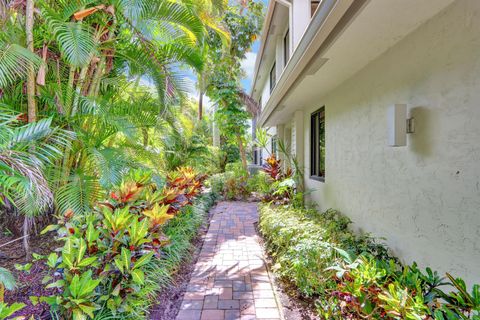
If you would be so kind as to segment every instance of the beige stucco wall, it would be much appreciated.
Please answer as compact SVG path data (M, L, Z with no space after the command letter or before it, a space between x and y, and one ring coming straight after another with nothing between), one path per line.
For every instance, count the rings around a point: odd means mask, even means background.
M324 105L326 109L326 183L321 183L305 177L306 186L314 190L309 196L323 210L329 208L338 209L353 220L355 228L387 238L388 245L407 263L417 261L421 266L429 265L442 272L448 271L463 277L470 283L480 283L480 4L475 0L463 0L457 2L417 29L346 82L324 97L318 97L318 104L305 109L304 124L309 123L310 113ZM408 147L387 147L387 107L395 103L406 103L416 123L416 132L408 136ZM309 173L309 125L304 130L306 167L304 172Z

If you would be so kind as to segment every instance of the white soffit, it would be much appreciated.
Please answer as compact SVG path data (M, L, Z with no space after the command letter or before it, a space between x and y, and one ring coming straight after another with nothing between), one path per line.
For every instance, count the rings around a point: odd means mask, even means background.
M301 82L297 84L295 89L288 93L285 104L292 107L313 106L312 103L318 103L321 96L327 93L359 71L429 19L453 2L455 0L371 0L328 48L318 54L314 59L322 59L322 64L315 73L299 78ZM284 112L276 112L268 122L282 122L290 116Z

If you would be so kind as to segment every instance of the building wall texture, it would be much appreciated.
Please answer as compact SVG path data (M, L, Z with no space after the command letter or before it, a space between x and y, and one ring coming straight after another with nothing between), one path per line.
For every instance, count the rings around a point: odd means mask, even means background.
M387 243L405 263L416 261L422 266L429 265L442 272L451 272L466 279L470 283L480 283L480 2L472 0L456 2L403 39L351 78L324 97L318 97L319 104L305 108L304 123L309 124L310 113L324 105L326 109L326 182L322 183L309 179L310 127L306 124L304 132L306 186L313 190L308 196L322 209L335 208L352 219L354 228L386 238ZM396 103L407 103L410 116L415 117L415 133L409 135L406 147L387 147L387 107Z

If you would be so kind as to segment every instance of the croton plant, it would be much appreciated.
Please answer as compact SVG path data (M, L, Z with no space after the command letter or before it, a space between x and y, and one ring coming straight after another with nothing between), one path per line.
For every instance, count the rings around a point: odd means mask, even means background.
M44 301L51 305L52 309L68 319L84 319L93 318L101 310L106 310L113 315L126 314L134 314L139 311L133 307L135 299L139 299L145 286L146 268L152 259L161 259L162 248L170 242L162 230L164 225L178 213L182 207L189 205L202 188L205 176L196 174L191 168L181 168L167 177L166 185L160 188L152 182L150 174L137 172L127 179L117 188L109 193L109 198L99 204L89 213L76 215L71 211L65 212L59 219L58 224L47 227L44 232L55 231L63 246L44 258L53 272L42 281L50 288L58 288L58 294L47 297L34 297L31 301Z

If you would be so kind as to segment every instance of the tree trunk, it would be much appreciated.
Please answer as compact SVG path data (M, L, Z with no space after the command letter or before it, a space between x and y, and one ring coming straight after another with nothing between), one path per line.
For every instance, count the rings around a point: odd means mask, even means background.
M35 91L35 73L33 64L29 63L28 67L27 80L27 90L28 122L36 122L36 114ZM26 0L26 23L25 27L26 31L26 37L27 47L29 51L34 52L33 26L34 24L34 0Z
M146 148L148 145L148 128L142 128L141 131L142 131L143 139L143 146Z
M243 169L247 171L248 167L247 166L247 162L245 149L243 144L243 140L241 136L242 135L237 134L237 138L242 164Z
M203 98L204 94L203 91L200 90L199 96L198 109L198 120L201 121L203 117Z
M35 74L33 63L30 62L28 65L27 82L27 115L29 123L35 122L37 118L35 95L35 83L36 79ZM34 0L26 0L26 21L25 25L26 35L27 49L33 53L34 53L34 41L33 37L34 17ZM26 260L29 261L31 257L31 253L28 234L29 234L29 217L26 215L24 215L23 232L23 244L25 252Z
M25 252L25 257L27 261L30 261L31 257L31 252L29 242L29 230L30 218L26 215L24 215L23 230L23 236L24 236L23 240L23 244Z

